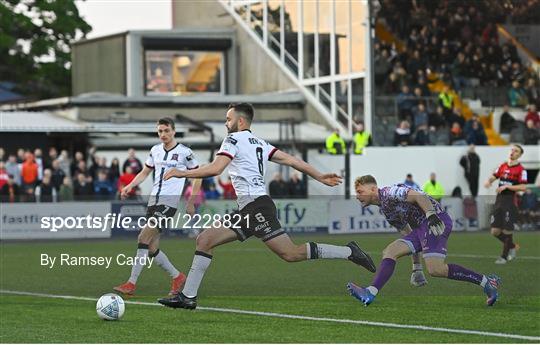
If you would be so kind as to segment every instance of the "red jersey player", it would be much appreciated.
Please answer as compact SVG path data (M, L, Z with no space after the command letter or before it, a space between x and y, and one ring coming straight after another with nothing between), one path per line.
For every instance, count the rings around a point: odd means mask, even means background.
M518 160L523 155L523 148L519 145L513 145L507 162L502 163L485 184L485 188L489 188L494 181L498 179L499 183L497 190L497 195L493 212L491 216L491 234L500 240L503 244L503 251L501 257L494 262L497 264L505 264L516 257L516 252L519 246L513 242L513 231L518 215L518 210L516 204L516 192L525 191L527 180L527 172Z

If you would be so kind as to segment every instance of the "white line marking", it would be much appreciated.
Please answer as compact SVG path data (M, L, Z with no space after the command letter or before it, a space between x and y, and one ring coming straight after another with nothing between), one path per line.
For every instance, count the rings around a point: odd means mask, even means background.
M328 318L276 313L235 309L208 307L199 307L198 305L197 310L212 311L216 312L240 314L280 318L328 322L354 324L390 328L409 329L427 331L485 336L536 341L540 340L540 336L531 336L494 332L459 329L445 328L416 325L401 324L361 320L343 319ZM0 294L6 294L53 298L90 301L97 301L97 298L63 295L58 295L18 291L4 290L0 290ZM163 307L157 303L133 301L125 301L126 304L142 305L149 306L156 306Z
M268 249L264 248L251 248L223 249L219 249L219 248L215 251L220 252L268 252ZM448 254L448 257L468 258L491 259L496 259L500 257L496 255L491 256L489 255L464 254ZM517 255L516 259L531 260L540 260L540 256L521 256ZM365 252L371 255L380 255L380 252L367 251ZM180 250L179 252L187 252L192 253L192 250Z
M232 248L224 249L219 248L215 251L220 252L270 252L265 248L241 248L231 249ZM489 255L464 254L448 254L448 257L466 258L491 259L495 260L500 257L496 255L491 256ZM540 256L521 256L517 255L516 259L531 260L540 260ZM376 255L380 255L380 252L366 251L368 254L376 256ZM177 250L177 252L187 252L192 253L192 250Z
M490 259L495 259L500 257L498 256L487 256L483 255L465 254L450 254L447 256L451 257L470 258ZM536 256L519 256L519 255L514 259L533 260L540 260L540 257Z

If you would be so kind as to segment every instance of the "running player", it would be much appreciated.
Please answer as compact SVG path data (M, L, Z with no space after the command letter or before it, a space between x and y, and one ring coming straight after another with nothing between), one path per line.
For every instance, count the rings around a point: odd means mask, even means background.
M366 306L372 303L378 293L391 277L396 264L396 260L403 256L422 251L424 260L430 276L470 282L481 286L488 297L487 305L492 306L498 298L498 286L501 280L495 275L485 276L455 264L446 264L445 260L447 253L447 242L452 230L452 220L437 201L424 193L410 188L404 184L400 184L378 188L375 178L369 174L356 178L355 187L357 198L363 206L378 205L382 213L390 224L400 230L405 230L409 234L393 242L384 249L382 261L371 285L365 288L351 283L346 284L349 292Z
M305 162L279 150L251 133L250 128L254 114L253 107L248 103L230 104L226 116L226 127L229 134L223 142L215 159L211 164L189 171L171 170L165 174L165 178L178 177L203 177L220 175L227 166L237 195L237 201L242 221L241 227L224 227L207 229L197 237L195 255L183 291L174 297L160 299L158 303L175 308L195 309L197 304L197 293L205 273L212 260L213 249L220 245L237 240L243 241L252 236L260 238L270 250L287 262L295 262L313 259L347 259L375 273L375 266L371 258L353 241L344 246L340 246L311 242L299 245L294 244L281 227L277 215L275 204L266 192L264 176L268 161L292 167L310 176L321 183L330 186L336 186L342 182L342 178L335 174L323 174Z
M520 247L513 242L513 231L518 215L516 192L525 191L527 182L527 172L519 162L518 159L523 155L523 148L519 145L513 145L507 162L501 164L499 167L485 183L485 187L489 188L495 180L499 179L499 185L497 189L497 195L493 212L491 218L491 234L503 243L503 250L501 256L494 262L497 264L505 264L516 257L516 252Z
M144 181L152 171L155 171L153 185L148 204L146 217L148 221L146 226L140 232L138 238L138 246L135 263L132 268L130 277L127 282L113 288L114 290L124 294L133 295L135 291L138 278L148 257L153 257L157 264L170 274L172 279L170 295L177 294L185 282L186 276L175 268L163 251L159 249L160 227L164 225L164 218L169 219L175 215L186 178L177 178L169 180L164 180L164 174L171 169L175 168L186 169L194 169L199 167L192 151L175 140L175 125L172 119L166 117L159 120L157 124L157 132L161 142L151 148L150 153L141 172L137 174L133 181L122 189L121 196L124 200L131 190ZM186 212L190 214L194 214L194 197L199 193L201 181L197 178L194 182L192 197L187 203Z

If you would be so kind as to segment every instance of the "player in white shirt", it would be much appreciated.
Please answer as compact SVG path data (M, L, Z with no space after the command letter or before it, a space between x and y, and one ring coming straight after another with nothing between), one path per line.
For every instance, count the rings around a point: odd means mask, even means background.
M130 278L127 282L113 288L114 290L124 294L134 295L137 280L143 269L148 258L153 257L156 263L171 275L172 281L169 295L176 295L186 280L186 276L175 268L163 251L159 249L160 231L160 226L165 224L164 217L170 219L175 215L185 183L185 178L164 179L164 175L171 169L194 169L199 167L192 151L175 140L175 126L172 119L166 117L159 120L157 124L157 132L161 142L151 148L150 153L141 172L137 174L133 181L122 189L121 194L122 199L125 199L130 191L141 183L154 171L154 181L148 204L146 217L148 221L146 226L140 232L138 238L138 246L135 263L132 267ZM194 197L199 193L201 180L197 179L194 183L192 196L186 206L186 213L194 214Z
M220 245L237 240L242 241L252 236L259 238L275 253L287 262L295 262L313 259L347 259L375 273L375 267L371 258L359 248L355 242L351 242L345 246L339 246L310 242L299 245L294 244L281 227L278 219L275 205L266 192L264 177L268 161L292 167L329 186L336 186L342 182L342 178L336 174L323 174L307 163L284 152L279 150L251 133L250 128L254 113L252 105L246 103L230 104L227 112L225 125L229 134L224 140L213 162L200 168L188 171L184 170L172 169L165 174L165 179L176 177L185 177L198 178L220 175L227 166L237 195L240 216L238 226L208 228L197 237L196 249L191 268L182 292L173 297L160 299L159 303L175 308L195 309L197 304L197 292L205 273L211 262L213 249Z

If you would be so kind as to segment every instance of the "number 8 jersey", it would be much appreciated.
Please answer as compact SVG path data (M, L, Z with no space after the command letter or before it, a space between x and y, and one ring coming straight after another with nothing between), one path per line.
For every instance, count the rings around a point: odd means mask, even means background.
M229 134L224 140L217 154L227 156L232 160L229 166L229 174L231 177L232 183L238 198L237 200L240 210L248 204L260 196L267 195L264 177L268 162L278 149L265 141L254 136L249 129L242 131Z

